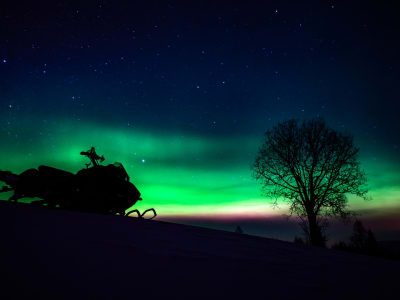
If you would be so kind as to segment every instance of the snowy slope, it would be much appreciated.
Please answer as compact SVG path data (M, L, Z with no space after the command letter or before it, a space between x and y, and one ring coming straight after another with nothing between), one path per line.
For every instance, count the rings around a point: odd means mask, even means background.
M0 217L2 242L1 277L0 299L103 299L170 298L191 299L197 298L208 299L343 299L351 297L367 299L397 297L400 262L317 248L312 248L281 241L197 227L116 216L107 216L50 209L23 204L12 204L0 201Z

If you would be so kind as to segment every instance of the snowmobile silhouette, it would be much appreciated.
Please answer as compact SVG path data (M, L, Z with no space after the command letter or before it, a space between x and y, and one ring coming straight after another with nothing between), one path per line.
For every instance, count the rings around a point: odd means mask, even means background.
M56 168L45 166L39 166L38 169L29 169L17 175L9 171L0 171L0 181L5 182L8 186L3 187L0 192L15 191L9 200L17 202L19 198L28 197L36 197L43 199L32 203L48 206L80 211L107 214L129 215L135 213L140 219L148 212L153 212L153 219L157 214L153 208L148 209L141 213L136 209L127 212L125 211L131 207L138 201L142 199L138 190L129 180L129 176L121 163L116 163L105 166L100 165L100 162L104 161L104 156L98 156L93 146L90 150L80 153L89 158L92 163L86 164L86 168L79 171L75 174Z

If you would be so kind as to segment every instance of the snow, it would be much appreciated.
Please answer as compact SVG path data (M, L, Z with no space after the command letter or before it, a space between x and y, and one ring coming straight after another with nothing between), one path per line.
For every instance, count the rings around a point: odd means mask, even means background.
M153 220L140 220L128 217L99 215L52 209L25 204L16 204L0 201L0 220L3 252L0 269L3 275L0 299L96 299L139 298L226 299L304 299L336 299L354 297L366 299L393 297L397 291L396 283L400 262L329 250L304 246L278 240Z

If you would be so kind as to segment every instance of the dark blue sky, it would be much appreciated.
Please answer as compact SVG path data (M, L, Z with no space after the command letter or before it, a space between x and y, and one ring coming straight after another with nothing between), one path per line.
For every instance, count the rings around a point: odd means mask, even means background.
M123 2L110 1L46 1L9 4L6 0L1 15L1 28L0 55L3 62L0 69L3 111L11 103L18 111L16 115L26 113L62 114L82 119L92 119L115 123L132 122L141 127L167 127L206 133L251 132L273 121L294 117L310 117L319 114L336 123L367 131L371 134L393 142L399 128L397 117L396 89L398 81L398 47L395 41L399 35L394 6L389 3L354 1L343 3L332 1L268 1L268 5L239 1L195 2L181 4L164 1Z

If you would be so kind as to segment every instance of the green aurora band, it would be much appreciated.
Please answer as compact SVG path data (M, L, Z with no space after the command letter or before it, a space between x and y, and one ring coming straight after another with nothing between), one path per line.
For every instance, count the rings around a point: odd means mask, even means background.
M175 133L126 127L122 128L106 126L94 123L75 122L57 119L37 122L31 121L21 125L18 138L14 144L3 144L0 150L2 160L0 169L19 173L29 168L48 165L74 172L82 168L87 159L79 154L81 150L86 150L93 145L99 154L106 157L105 163L122 162L133 182L141 192L143 200L134 206L140 209L155 207L160 216L180 216L251 217L262 217L287 213L287 207L283 205L276 209L261 195L261 185L251 177L251 166L257 150L262 140L262 136L245 136L217 137L185 134L180 132ZM355 141L361 148L360 160L369 180L369 202L350 196L349 200L350 208L364 213L383 214L400 213L400 180L399 167L393 163L393 159L384 155L380 157L363 155L363 149L369 145L360 141ZM41 133L40 128L44 129L52 134ZM8 195L2 194L0 199L6 199Z

